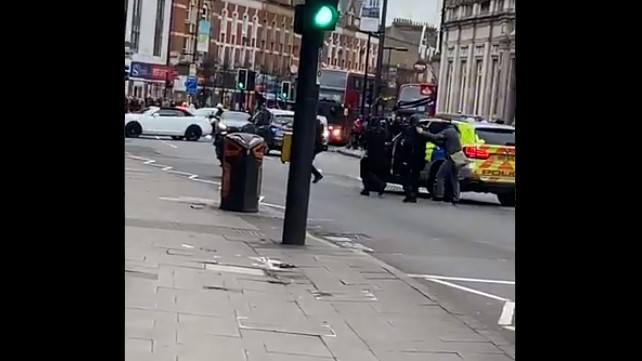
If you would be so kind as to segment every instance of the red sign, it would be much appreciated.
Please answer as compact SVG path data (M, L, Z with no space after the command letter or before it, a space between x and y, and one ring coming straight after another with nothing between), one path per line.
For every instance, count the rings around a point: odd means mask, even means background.
M132 62L131 66L130 77L133 78L141 78L149 80L157 80L159 81L172 80L176 79L179 75L177 70L173 67L168 66L164 65L144 63L138 62Z

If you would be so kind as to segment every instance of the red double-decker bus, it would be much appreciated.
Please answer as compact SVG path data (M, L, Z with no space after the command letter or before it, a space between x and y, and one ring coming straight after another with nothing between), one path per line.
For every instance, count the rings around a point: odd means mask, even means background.
M325 116L328 120L330 131L330 144L345 144L348 139L352 123L361 110L361 99L365 78L363 73L350 72L341 70L322 69L319 84L319 114ZM374 75L369 74L367 78L368 83L366 88L373 89L374 79Z

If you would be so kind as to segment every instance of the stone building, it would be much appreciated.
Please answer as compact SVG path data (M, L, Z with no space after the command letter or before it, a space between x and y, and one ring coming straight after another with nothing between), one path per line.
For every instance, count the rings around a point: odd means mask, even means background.
M515 117L515 0L445 0L442 24L442 43L441 47L438 98L438 112L459 112L500 119L512 124Z

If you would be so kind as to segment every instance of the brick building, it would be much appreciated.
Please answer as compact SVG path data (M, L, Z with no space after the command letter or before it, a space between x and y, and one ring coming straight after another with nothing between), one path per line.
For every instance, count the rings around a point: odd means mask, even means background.
M181 75L175 84L175 90L179 91L184 90L183 82L189 71L189 65L194 63L194 51L197 33L197 21L204 9L204 16L212 22L210 37L209 52L196 57L201 80L213 85L215 97L220 99L224 96L220 90L226 93L233 92L235 70L239 68L253 69L258 72L257 80L258 90L269 92L276 92L281 80L291 80L299 65L300 35L293 33L294 6L304 0L228 0L224 1L196 0L173 0L169 50L169 64L177 66ZM367 57L365 55L366 35L356 31L356 13L349 0L343 13L340 26L332 33L327 34L323 52L324 66L335 69L363 71ZM370 66L374 69L377 40L373 39L371 47Z

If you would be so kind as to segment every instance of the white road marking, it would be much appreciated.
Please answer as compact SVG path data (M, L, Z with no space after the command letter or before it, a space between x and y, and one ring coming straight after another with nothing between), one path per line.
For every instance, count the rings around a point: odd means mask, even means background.
M450 281L455 281L477 283L502 284L509 285L515 285L515 281L494 280L484 279L469 278L457 277L452 277L435 275L419 274L408 274L409 277L414 278L426 278L443 280Z
M506 301L504 304L498 323L501 326L508 326L512 325L513 321L513 317L515 309L515 302L511 301Z
M259 199L259 203L262 203L265 198L265 196L260 196Z
M187 178L194 180L196 178L198 178L198 175L194 175L196 174L190 176Z
M509 301L509 299L481 291L467 287L459 285L449 282L438 279L430 278L425 278L425 280L436 283L463 291L481 296L499 301L504 302Z
M169 170L166 172L173 174L185 176L189 176L188 177L193 175L194 174L180 171L173 170Z
M511 331L515 332L515 326L503 326L503 328Z
M165 167L161 169L164 171L167 171L172 169L174 167L168 166Z
M185 248L191 249L195 248L193 245L185 244L180 245Z
M211 180L195 178L192 178L191 180L204 183L216 185L220 185L220 182L213 181Z
M157 161L153 160L148 160L143 163L144 164L149 165L154 163Z
M280 205L262 202L259 204L274 208L285 210L285 206Z

